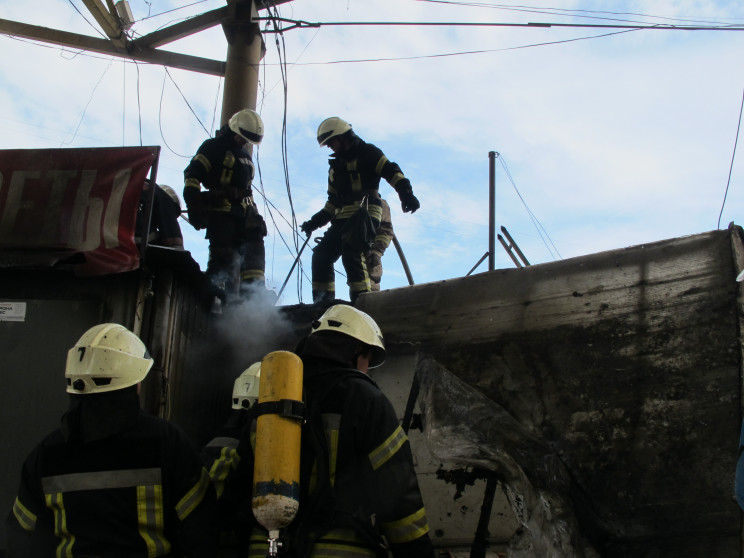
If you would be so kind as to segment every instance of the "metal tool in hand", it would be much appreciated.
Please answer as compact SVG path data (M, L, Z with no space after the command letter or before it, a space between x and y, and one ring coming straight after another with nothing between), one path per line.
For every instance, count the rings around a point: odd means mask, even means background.
M291 267L287 277L284 282L277 294L277 302L278 304L278 299L281 295L287 284L292 274L294 269L298 262L301 256L311 237L311 235L308 235L305 241L301 247L296 258L295 259Z

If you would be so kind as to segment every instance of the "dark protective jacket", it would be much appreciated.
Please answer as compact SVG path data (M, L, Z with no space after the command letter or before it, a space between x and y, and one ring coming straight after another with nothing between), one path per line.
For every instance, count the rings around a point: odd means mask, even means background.
M212 556L216 547L216 531L213 524L215 500L214 490L196 452L180 429L166 421L146 414L140 410L135 387L103 394L72 396L70 410L63 418L62 427L46 437L27 458L23 466L18 494L7 522L9 557L52 557L103 556L107 557Z
M203 142L184 171L185 183L183 195L188 207L198 202L202 184L208 191L207 197L209 210L244 216L249 205L255 208L252 193L252 182L254 175L254 167L249 152L236 144L231 131L222 129L216 136Z
M335 556L379 556L381 552L379 533L384 535L395 558L420 557L434 557L434 548L428 534L429 528L414 468L410 446L391 403L370 378L359 371L339 368L340 363L303 355L305 395L309 421L315 420L324 434L324 449L320 453L316 444L308 439L309 428L303 436L301 484L303 491L298 518L290 526L290 547L293 540L295 555L321 558Z
M346 219L355 213L365 198L370 215L378 226L382 218L382 211L379 190L380 179L384 178L399 194L412 192L410 181L406 178L398 165L390 161L379 148L355 136L351 148L346 152L333 154L329 160L328 198L324 208L310 219L317 228L324 225L333 219Z
M250 440L255 439L255 414L252 409L232 409L229 418L210 442L205 445L201 452L202 462L208 471L217 493L217 514L220 537L220 556L224 558L246 555L250 533L250 528L255 522L252 515L250 494L252 479L252 468L253 454Z

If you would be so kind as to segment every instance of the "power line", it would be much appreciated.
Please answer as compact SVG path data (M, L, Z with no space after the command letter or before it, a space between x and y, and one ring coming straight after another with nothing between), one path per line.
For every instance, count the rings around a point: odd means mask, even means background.
M717 228L720 229L721 220L729 189L731 178L735 157L740 129L742 117L742 111L744 111L744 94L743 92L742 100L735 139L732 156L728 177L726 188L718 219Z
M620 19L607 17L605 16L632 16L669 21L704 23L710 24L715 22L705 18L692 19L676 18L632 12L620 12L600 10L567 9L561 8L541 7L517 5L495 4L484 2L459 2L452 0L415 0L417 1L438 4L446 4L460 6L483 8L487 8L499 10L554 15L580 18L619 21L634 21L624 18Z
M404 21L344 21L310 22L302 20L294 20L286 18L278 18L285 23L291 23L291 26L279 29L275 32L284 32L292 29L343 26L355 27L362 26L393 27L397 26L416 27L511 27L534 28L550 28L554 27L573 28L626 29L649 30L703 31L744 31L744 25L696 25L646 24L605 24L542 22L517 23L511 22L473 22L451 21L446 22ZM254 21L264 21L270 18L257 17Z
M558 257L562 259L562 257L549 235L545 229L529 207L514 181L503 157L503 155L499 155L499 159L504 170L509 180L531 219L540 237L553 258L554 259L553 249L558 256ZM550 244L549 246L546 241L546 237Z
M561 44L594 39L638 31L636 28L611 33L547 42L538 43L493 49L487 49L449 53L444 53L428 55L422 55L402 57L394 57L370 59L354 59L319 62L293 63L293 65L301 66L322 65L328 65L352 63L389 62L448 57L501 52Z

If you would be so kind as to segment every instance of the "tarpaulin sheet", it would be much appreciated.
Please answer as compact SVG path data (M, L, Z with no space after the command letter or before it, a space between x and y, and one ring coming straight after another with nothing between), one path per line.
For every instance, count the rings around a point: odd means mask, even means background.
M139 267L139 254L134 238L136 215L144 181L159 156L159 147L140 147L0 150L0 267L41 267L52 266L61 261L72 264L78 275L97 275L129 271Z

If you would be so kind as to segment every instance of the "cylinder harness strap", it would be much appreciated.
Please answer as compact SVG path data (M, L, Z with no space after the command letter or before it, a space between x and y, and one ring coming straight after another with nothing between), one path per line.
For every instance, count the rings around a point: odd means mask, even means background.
M305 407L304 402L290 399L279 399L281 400L258 403L254 408L256 413L256 417L266 414L276 414L283 417L293 419L300 421L304 421L305 415L304 411Z

